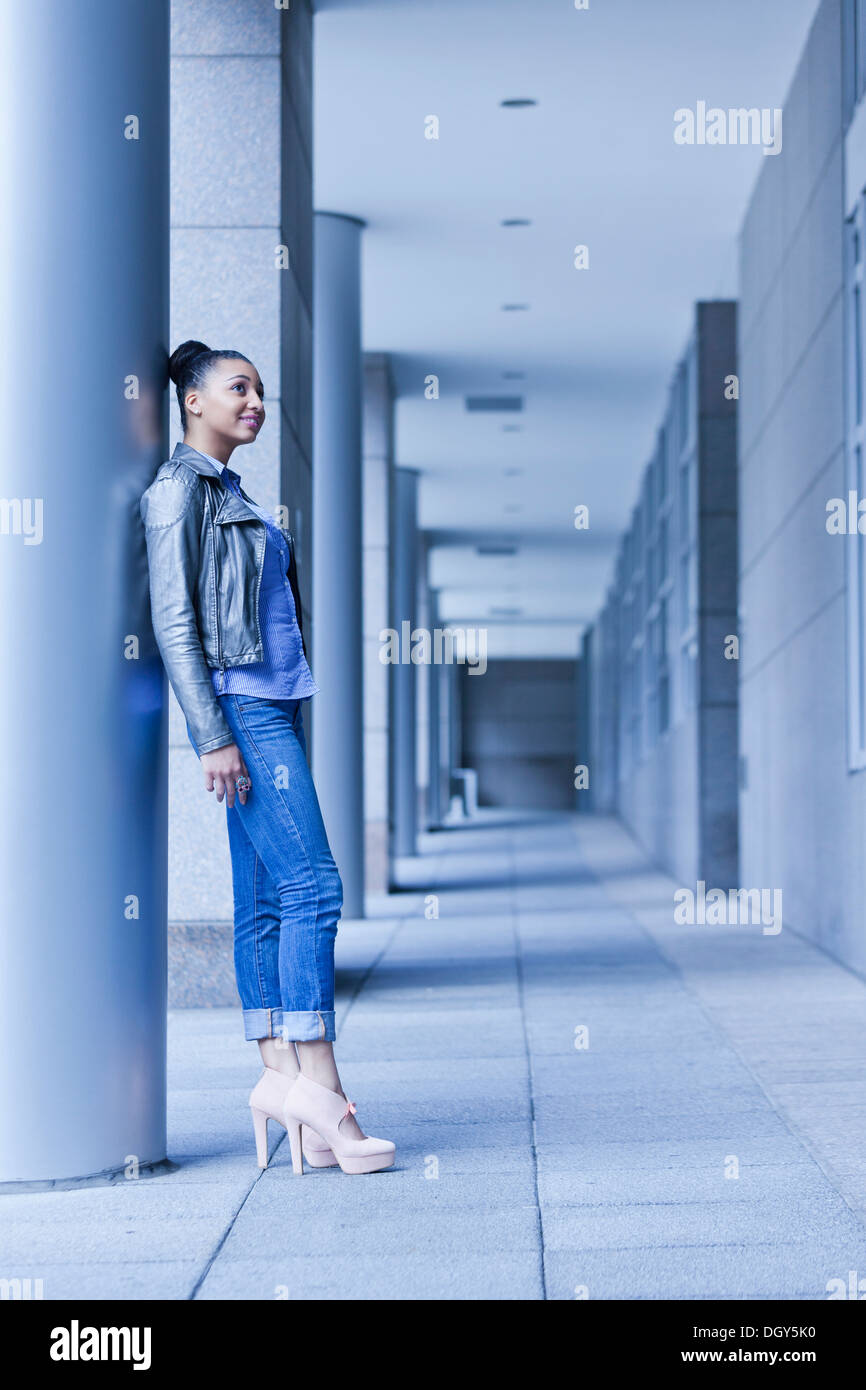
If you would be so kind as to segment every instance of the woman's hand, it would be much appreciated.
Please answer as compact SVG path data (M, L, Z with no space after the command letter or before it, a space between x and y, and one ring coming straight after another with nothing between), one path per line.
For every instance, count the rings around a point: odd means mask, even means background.
M230 743L212 751L202 754L200 760L205 776L205 786L208 791L216 790L217 800L221 802L226 794L229 808L235 806L236 782L239 777L250 777L239 748L236 743ZM236 792L241 804L245 805L248 792L242 788Z

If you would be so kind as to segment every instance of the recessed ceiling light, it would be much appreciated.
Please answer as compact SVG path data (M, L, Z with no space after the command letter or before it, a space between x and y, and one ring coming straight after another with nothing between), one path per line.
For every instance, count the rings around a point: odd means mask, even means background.
M501 101L500 106L508 108L521 108L534 106L538 104L536 99L526 98L514 98L510 99L505 99Z
M499 396L465 396L465 407L467 411L508 412L523 411L523 396L503 395Z
M508 218L501 221L501 227L524 227L532 225L530 219L518 218Z
M502 310L505 312L528 311L530 306L526 303L507 303L502 306Z

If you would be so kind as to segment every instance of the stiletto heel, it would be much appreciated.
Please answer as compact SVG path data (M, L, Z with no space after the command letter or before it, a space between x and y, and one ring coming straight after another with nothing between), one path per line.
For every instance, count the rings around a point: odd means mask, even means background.
M286 1127L288 1133L291 1151L293 1171L294 1175L303 1175L303 1156L301 1140L301 1126L299 1122L288 1119Z
M293 1157L295 1150L293 1127L299 1128L302 1122L311 1128L328 1144L343 1172L355 1174L371 1173L392 1165L395 1159L395 1145L390 1141L366 1136L361 1139L351 1138L340 1133L341 1123L355 1111L354 1103L300 1073L286 1095L284 1105L284 1121L292 1139ZM300 1150L300 1137L296 1143Z
M256 1145L258 1164L261 1169L268 1168L267 1114L263 1111L251 1106Z

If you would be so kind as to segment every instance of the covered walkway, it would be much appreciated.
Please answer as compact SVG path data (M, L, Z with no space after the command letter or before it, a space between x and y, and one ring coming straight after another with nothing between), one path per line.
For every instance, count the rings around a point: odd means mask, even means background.
M395 1138L399 1163L393 1171L352 1180L335 1170L308 1170L303 1182L293 1179L285 1136L259 1176L245 1101L258 1069L233 1009L188 1009L170 1016L170 1155L179 1168L168 1176L98 1188L20 1195L4 1211L0 1253L4 1274L43 1278L45 1297L253 1299L828 1298L828 1281L866 1278L865 983L790 930L771 937L756 927L674 926L672 881L652 869L617 822L584 817L482 812L477 823L422 836L422 855L400 863L402 890L376 902L377 916L343 925L339 943L338 1055L346 1087L368 1129Z

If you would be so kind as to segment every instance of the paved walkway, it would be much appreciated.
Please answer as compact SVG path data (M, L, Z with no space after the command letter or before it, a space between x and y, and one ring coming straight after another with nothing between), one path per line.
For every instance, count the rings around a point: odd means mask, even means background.
M383 1174L352 1178L328 1169L293 1178L284 1134L264 1175L257 1170L246 1098L259 1070L233 1009L175 1011L170 1018L170 1154L181 1167L170 1176L83 1190L5 1197L0 1208L0 1275L43 1277L45 1298L420 1299L728 1298L825 1298L829 1279L866 1278L866 985L789 930L766 937L755 927L683 927L672 924L672 881L652 870L616 822L487 813L479 824L425 836L422 856L400 866L404 891L377 901L374 919L343 925L339 939L338 1053L345 1085L368 1129L396 1140L399 1166Z

